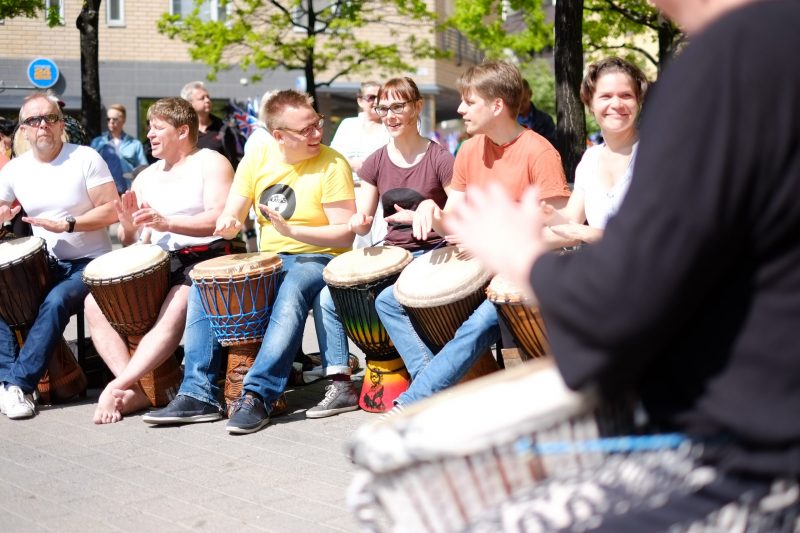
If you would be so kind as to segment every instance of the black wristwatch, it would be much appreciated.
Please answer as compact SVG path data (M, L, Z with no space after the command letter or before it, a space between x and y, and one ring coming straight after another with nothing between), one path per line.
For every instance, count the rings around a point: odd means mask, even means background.
M65 219L68 224L68 226L67 233L71 233L73 232L75 227L76 221L75 217L71 215L68 215Z

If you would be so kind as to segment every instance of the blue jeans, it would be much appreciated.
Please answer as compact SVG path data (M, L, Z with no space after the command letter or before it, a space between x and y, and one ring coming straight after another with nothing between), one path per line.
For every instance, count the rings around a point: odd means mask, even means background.
M196 285L191 286L187 302L187 312L184 336L184 376L179 393L221 408L217 399L220 391L217 383L222 363L222 348L212 331L210 322L205 313L199 291Z
M248 391L260 395L269 411L272 403L284 390L291 372L293 360L302 343L303 332L309 309L315 308L315 326L321 355L326 362L346 362L348 357L347 337L340 321L324 314L320 304L320 292L325 286L321 271L333 257L322 254L305 254L287 255L281 254L285 276L275 301L263 342L252 367L244 378L242 395Z
M348 354L347 338L339 321L325 320L320 304L319 292L324 286L322 271L330 260L331 256L320 254L281 254L285 276L273 306L268 328L253 367L245 378L243 389L260 394L268 407L283 392L291 370L294 357L301 345L305 322L310 308L314 308L316 329L321 355L326 361L343 361L347 366ZM193 285L188 298L184 348L184 377L179 393L218 406L219 388L216 383L221 367L222 358L221 347L214 336L203 309L198 289Z
M457 383L470 369L485 351L500 338L500 332L497 313L493 304L487 300L482 303L458 329L454 337L434 357L431 349L418 334L404 309L396 300L393 293L393 287L388 287L376 298L376 309L384 326L403 360L412 378L410 387L394 401L399 404L407 405L428 397Z
M82 281L82 272L91 259L61 260L50 269L53 285L39 308L38 315L28 333L23 348L18 347L14 333L4 321L0 318L0 381L20 387L25 393L33 393L44 372L56 346L62 336L71 315L76 313L82 308L83 302L89 291L87 286Z
M351 370L349 363L349 349L346 336L343 340L336 332L335 337L329 337L329 332L340 329L344 330L328 287L326 286L319 292L319 297L315 299L314 312L315 326L318 320L321 320L324 326L323 334L327 337L325 343L329 348L320 352L322 366L326 376L340 374L351 375ZM317 332L318 338L321 332ZM323 342L319 341L321 347Z

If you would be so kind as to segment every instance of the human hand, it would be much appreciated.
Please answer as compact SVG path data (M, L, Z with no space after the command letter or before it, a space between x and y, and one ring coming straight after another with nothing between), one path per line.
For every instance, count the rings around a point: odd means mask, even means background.
M242 228L242 224L235 216L222 214L217 220L213 235L222 237L227 240L235 238Z
M441 210L432 199L427 199L420 203L414 213L412 224L412 234L416 240L427 240L433 228L433 220L441 218Z
M121 225L130 230L134 228L133 215L139 208L136 193L132 191L127 191L121 195L119 200L115 200L114 204L117 212L118 219Z
M258 206L261 211L270 221L278 233L285 236L294 238L292 226L288 224L284 218L280 213L264 204L259 203Z
M400 224L407 225L412 225L414 220L415 211L413 210L405 209L395 203L394 206L396 212L389 216L383 218L388 223Z
M461 241L461 246L467 248L491 270L503 275L525 292L528 297L533 298L529 275L532 265L547 249L541 235L543 224L543 216L538 203L538 188L532 187L527 189L519 203L513 201L505 190L495 183L485 188L471 188L464 201L459 204L443 218L446 229Z
M357 212L352 215L347 224L349 231L356 233L359 235L366 235L370 230L374 217L372 216L368 216L363 213Z
M57 220L35 217L22 217L22 221L36 227L40 227L53 233L62 233L67 231L69 227L69 223L65 219Z
M602 238L603 230L582 224L558 224L560 225L549 226L553 233L563 238L574 240L576 245L579 242L593 243L598 241ZM569 244L564 246L570 246Z
M141 208L134 212L132 218L134 224L138 226L146 226L151 228L156 231L165 232L169 231L169 220L154 209L147 202L143 202Z
M13 219L21 210L21 206L19 205L13 208L4 204L3 206L0 206L0 224Z

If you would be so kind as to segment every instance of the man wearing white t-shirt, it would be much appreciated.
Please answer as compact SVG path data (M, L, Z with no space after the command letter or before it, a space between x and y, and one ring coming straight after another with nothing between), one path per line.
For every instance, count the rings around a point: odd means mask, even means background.
M64 118L57 101L43 93L35 93L25 98L20 114L20 126L32 149L9 162L0 172L0 224L14 217L22 206L28 215L22 219L31 224L35 235L45 240L48 251L56 260L51 267L52 287L43 302L23 348L19 350L13 333L5 322L0 319L0 411L11 419L26 418L36 415L32 394L45 370L49 359L72 314L79 310L88 290L81 279L82 271L90 260L111 250L111 244L106 227L117 220L113 201L118 198L112 176L100 155L90 148L62 142ZM16 200L22 205L12 208L12 203Z

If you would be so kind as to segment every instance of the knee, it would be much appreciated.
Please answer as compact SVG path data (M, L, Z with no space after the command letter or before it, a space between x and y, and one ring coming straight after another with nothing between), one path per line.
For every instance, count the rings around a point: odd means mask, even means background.
M375 303L376 310L381 314L390 314L394 310L398 309L399 305L394 297L393 290L393 286L389 286L382 291L376 298Z

